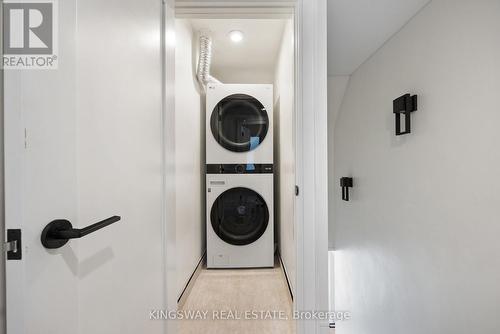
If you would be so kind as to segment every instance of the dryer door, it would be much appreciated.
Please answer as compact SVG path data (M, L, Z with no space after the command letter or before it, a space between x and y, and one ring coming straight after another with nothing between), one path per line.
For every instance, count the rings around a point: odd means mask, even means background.
M245 152L250 151L258 147L264 140L269 128L269 120L267 112L264 106L258 100L251 96L244 94L234 94L224 98L217 104L212 112L210 122L211 130L214 137L220 145L229 150L235 152Z
M245 245L253 243L261 237L265 232L267 228L269 220L269 211L267 205L262 197L254 191L247 188L240 187L230 189L222 193L215 201L211 209L211 224L214 231L221 239L230 244L235 245Z

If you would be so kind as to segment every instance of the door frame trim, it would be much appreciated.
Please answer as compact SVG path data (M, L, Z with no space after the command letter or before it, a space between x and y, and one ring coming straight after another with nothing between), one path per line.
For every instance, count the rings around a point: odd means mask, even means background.
M296 103L297 107L296 138L296 170L297 184L301 189L296 208L297 262L297 310L310 311L328 311L328 185L327 92L327 0L298 0L296 8ZM298 321L297 334L328 333L328 321Z
M163 187L163 234L162 238L163 262L164 310L176 310L178 305L177 301L178 297L177 291L176 228L176 212L175 197L176 197L175 162L175 44L170 41L175 32L175 0L162 0L161 27L161 46L163 70L162 73L162 139L163 155L162 159ZM163 325L164 333L177 333L177 325L175 321L165 321Z
M0 101L2 101L0 104L0 234L3 238L6 236L5 225L5 209L4 204L5 194L4 187L5 183L4 174L4 110L4 73L3 66L0 64ZM0 332L5 332L6 330L6 275L6 259L3 255L0 264L0 309L5 310L3 314L0 314ZM0 53L2 57L2 63L3 61L3 37L0 37ZM0 0L0 17L3 17L3 0ZM3 36L3 24L0 24L0 36ZM1 244L3 245L5 239L1 239Z
M293 1L242 1L238 2L232 1L176 1L175 9L177 18L238 18L287 18L294 14L296 3Z

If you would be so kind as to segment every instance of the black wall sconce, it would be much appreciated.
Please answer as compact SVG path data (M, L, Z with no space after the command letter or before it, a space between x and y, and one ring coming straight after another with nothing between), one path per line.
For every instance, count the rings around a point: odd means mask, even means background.
M342 177L340 180L340 185L342 188L342 200L347 201L349 201L349 188L352 188L353 186L353 178L349 177Z
M395 115L395 122L396 136L407 134L411 133L411 128L410 113L417 110L417 95L410 96L410 94L406 94L393 101L393 112ZM401 115L404 115L405 121L404 119L405 126L404 131L401 131Z

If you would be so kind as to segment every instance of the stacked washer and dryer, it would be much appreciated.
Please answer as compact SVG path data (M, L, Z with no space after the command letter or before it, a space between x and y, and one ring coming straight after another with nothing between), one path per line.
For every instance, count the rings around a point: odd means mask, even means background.
M207 237L207 268L229 268L274 267L273 176L273 86L258 84L228 84L212 83L207 85L206 106L206 183L207 223L206 227Z

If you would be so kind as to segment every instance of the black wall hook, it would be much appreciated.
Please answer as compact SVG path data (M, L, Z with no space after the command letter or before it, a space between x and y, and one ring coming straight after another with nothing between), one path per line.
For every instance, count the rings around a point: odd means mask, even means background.
M395 115L395 128L396 136L407 134L411 133L411 126L410 113L417 110L417 95L410 96L410 94L406 94L393 101L393 112ZM401 131L401 115L404 115L405 121L404 119L405 127L404 131Z
M349 188L352 188L353 186L353 178L349 177L342 177L340 180L340 185L342 188L342 200L347 201L349 201Z

